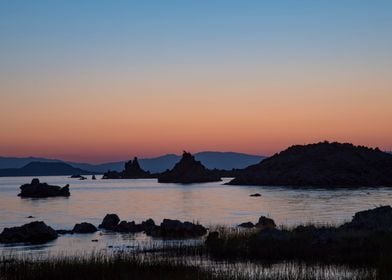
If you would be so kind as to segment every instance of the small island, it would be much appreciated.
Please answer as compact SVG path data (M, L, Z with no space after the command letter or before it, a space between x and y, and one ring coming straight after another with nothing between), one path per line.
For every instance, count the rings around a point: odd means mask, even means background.
M221 177L214 172L208 169L199 161L195 160L194 156L190 153L184 151L181 160L176 164L172 170L168 170L158 175L158 182L163 183L180 183L184 184L197 183L210 182L221 181Z
M355 146L349 143L339 143L335 142L331 143L325 141L320 143L305 145L295 145L273 156L262 161L258 164L250 166L240 172L237 177L228 183L232 185L268 185L272 186L317 187L371 187L392 186L392 155L381 151L377 148L374 149L362 146Z
M129 161L125 163L123 172L110 171L106 172L103 176L102 179L138 179L149 178L153 178L153 176L149 173L151 172L146 171L141 168L137 157L136 157L132 160L134 161L130 160Z
M59 196L68 197L70 196L69 185L67 184L66 186L62 187L57 186L49 185L46 183L41 183L38 178L33 178L30 184L25 184L20 187L21 191L22 192L17 195L23 198L40 198L55 197Z

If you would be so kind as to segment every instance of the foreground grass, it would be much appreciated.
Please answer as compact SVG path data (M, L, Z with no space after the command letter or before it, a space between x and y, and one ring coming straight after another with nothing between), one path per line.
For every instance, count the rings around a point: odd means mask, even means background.
M392 232L386 232L358 231L348 230L342 230L333 226L324 226L320 227L310 226L305 226L291 229L283 228L279 230L267 230L263 231L251 230L241 230L222 227L215 228L217 235L212 238L207 238L206 245L206 250L210 256L218 259L247 260L260 260L268 262L290 261L357 266L372 267L376 267L387 263L391 264L391 268L390 272L392 276Z
M3 258L0 263L0 280L38 279L53 279L57 280L68 279L142 279L161 279L166 280L187 279L192 280L196 279L217 280L225 279L250 280L333 280L373 280L384 279L377 277L374 271L365 269L354 270L345 267L323 266L309 266L305 264L293 263L284 263L266 266L255 263L244 263L214 262L201 259L183 258L167 258L155 255L135 254L121 254L108 255L104 254L93 254L89 256L77 257L35 258L31 257L19 258Z

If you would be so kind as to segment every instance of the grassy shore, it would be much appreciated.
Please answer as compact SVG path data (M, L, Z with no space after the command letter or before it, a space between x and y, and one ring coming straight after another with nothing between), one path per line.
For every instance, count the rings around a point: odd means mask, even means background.
M287 228L260 231L256 230L241 230L223 227L219 227L215 229L217 234L208 238L206 242L206 250L210 256L218 259L247 260L261 260L269 262L290 261L295 261L313 263L334 264L375 267L382 263L388 262L392 263L392 232L387 232L365 231L346 229L333 226L318 226L308 225L289 229Z
M170 258L154 255L122 253L120 254L93 254L89 256L67 256L51 258L36 258L32 257L20 258L2 258L0 265L0 279L5 280L29 279L27 280L50 279L60 280L77 279L85 280L90 279L158 279L169 280L184 279L194 280L198 279L215 280L227 279L246 280L323 280L374 280L383 279L376 276L375 270L365 269L352 269L348 267L330 266L312 266L302 263L283 263L272 265L253 263L216 262L200 258L196 259L190 257Z
M84 255L76 255L36 256L32 255L4 256L0 257L0 280L39 279L53 279L57 280L68 279L156 279L229 279L303 280L384 280L391 279L392 271L392 233L341 230L334 226L325 226L317 227L308 225L301 227L272 230L240 229L221 226L210 227L210 232L216 232L215 238L210 237L203 243L169 245L162 248L153 246L135 251L120 252L106 251Z

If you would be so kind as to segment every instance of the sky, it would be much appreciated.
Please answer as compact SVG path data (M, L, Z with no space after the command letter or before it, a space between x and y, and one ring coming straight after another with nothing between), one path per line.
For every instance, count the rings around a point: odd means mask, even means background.
M264 155L271 155L291 145L317 142L325 140L347 142L392 150L392 1L383 0L300 0L252 1L248 0L86 1L67 0L29 1L0 0L0 156L42 156L76 161L97 162L125 159L135 156L149 157L186 150L193 152L205 150L233 151Z

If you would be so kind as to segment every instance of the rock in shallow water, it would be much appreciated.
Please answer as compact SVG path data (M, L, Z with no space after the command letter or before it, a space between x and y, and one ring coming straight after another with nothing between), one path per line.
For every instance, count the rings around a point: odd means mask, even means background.
M34 178L31 182L30 184L25 184L20 187L21 191L22 192L17 195L21 197L34 198L41 198L52 197L61 196L68 197L70 196L69 185L67 184L66 186L62 187L57 186L49 185L46 183L40 183L39 179L38 178Z
M171 238L186 238L199 237L204 235L207 233L207 229L204 226L186 221L182 222L178 220L164 219L160 226L155 226L151 233L145 232L149 235L156 237Z
M84 222L83 223L77 224L76 223L72 231L74 233L93 233L97 231L97 229L93 224Z
M120 219L117 214L107 214L104 218L102 222L99 226L99 228L101 228L109 230L114 230L119 223L120 221Z
M159 174L158 178L158 182L163 183L179 183L186 184L195 183L210 182L221 181L221 178L214 172L208 169L199 161L195 160L194 156L189 153L184 151L181 160L174 166L172 170L168 170Z
M36 221L18 227L6 228L3 231L0 235L0 243L29 243L36 244L45 243L52 240L56 239L58 236L57 232L43 222L41 221Z

